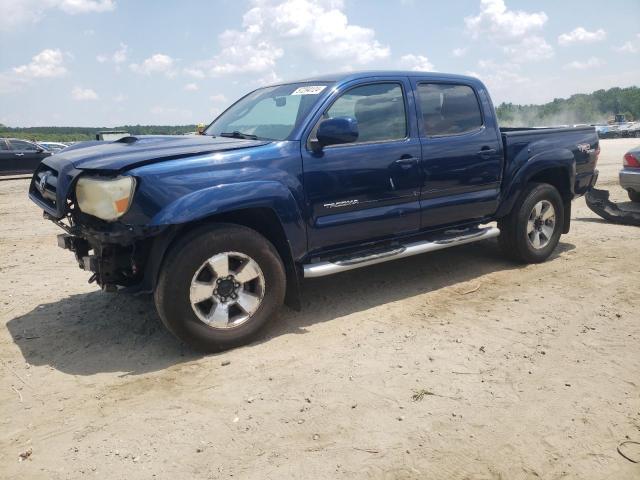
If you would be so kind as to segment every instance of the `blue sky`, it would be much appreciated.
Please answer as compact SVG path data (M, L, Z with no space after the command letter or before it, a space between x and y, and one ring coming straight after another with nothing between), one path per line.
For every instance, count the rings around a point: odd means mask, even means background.
M261 84L306 77L318 73L363 69L433 70L476 75L488 85L496 102L507 101L518 103L542 103L558 97L615 86L640 85L640 0L589 1L585 0L458 0L450 2L418 0L231 0L182 2L162 0L0 0L0 123L12 126L62 125L77 126L110 126L122 124L178 124L208 122L224 107L239 96Z

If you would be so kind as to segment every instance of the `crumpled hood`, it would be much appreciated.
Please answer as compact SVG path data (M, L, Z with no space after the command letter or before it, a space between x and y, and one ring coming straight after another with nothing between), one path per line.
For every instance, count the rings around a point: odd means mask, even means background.
M191 156L223 151L249 148L264 145L269 141L236 139L232 138L195 135L193 136L146 136L128 137L112 142L88 142L70 147L51 157L54 162L71 162L75 168L82 169L117 171L131 168L145 164Z

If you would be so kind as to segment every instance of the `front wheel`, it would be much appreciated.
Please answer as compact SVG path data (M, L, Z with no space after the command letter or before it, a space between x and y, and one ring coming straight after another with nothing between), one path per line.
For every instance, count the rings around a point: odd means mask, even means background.
M258 232L242 226L227 224L217 224L198 228L179 240L169 253L163 265L155 294L155 302L161 320L172 333L187 344L199 350L213 352L243 344L251 340L278 311L284 300L286 280L284 266L274 246Z
M632 190L628 190L628 194L629 198L632 202L640 202L640 192L639 192Z
M555 249L559 241L564 221L563 201L557 189L551 185L540 183L532 183L525 190L509 215L499 221L500 234L499 241L504 253L511 258L526 263L539 263L545 261Z

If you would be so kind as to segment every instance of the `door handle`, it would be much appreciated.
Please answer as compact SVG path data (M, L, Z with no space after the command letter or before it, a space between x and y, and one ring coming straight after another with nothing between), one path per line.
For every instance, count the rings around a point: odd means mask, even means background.
M496 149L487 147L483 147L477 154L482 157L485 158L496 153L497 151Z
M24 156L24 153L15 153L15 156Z
M400 168L404 169L408 169L414 166L417 162L417 158L409 155L404 155L397 159L394 163L400 166Z

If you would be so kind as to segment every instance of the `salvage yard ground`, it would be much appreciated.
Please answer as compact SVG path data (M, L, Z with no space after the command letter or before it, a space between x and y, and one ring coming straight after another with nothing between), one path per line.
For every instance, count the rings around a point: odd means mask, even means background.
M76 266L71 254L55 246L56 229L26 197L27 180L0 181L0 424L0 479L108 478L113 479L184 479L207 478L290 479L374 478L397 479L640 479L640 465L625 460L616 450L621 441L640 440L640 228L607 224L587 208L583 198L574 203L572 233L563 236L557 252L546 264L523 266L504 261L492 240L306 282L303 312L285 310L260 342L217 355L202 356L183 347L163 329L148 299L101 293ZM623 153L639 140L603 140L598 187L610 189L614 201L627 201L616 180Z

